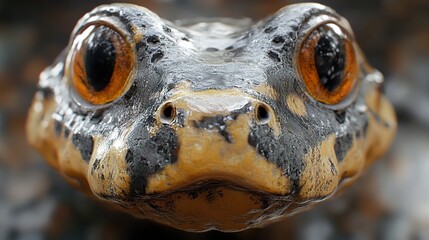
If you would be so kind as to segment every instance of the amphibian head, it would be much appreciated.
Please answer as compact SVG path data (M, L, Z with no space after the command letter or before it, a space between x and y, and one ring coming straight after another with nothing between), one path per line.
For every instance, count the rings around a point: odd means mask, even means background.
M56 61L41 74L39 87L30 110L27 127L29 141L74 186L136 216L149 219L189 231L202 231L213 229L236 231L273 222L332 195L340 188L355 180L370 163L381 156L389 146L394 135L396 124L392 107L380 91L383 76L366 63L347 21L330 8L317 4L301 4L288 6L255 25L245 20L217 19L171 22L161 19L147 9L132 5L116 4L98 7L83 17L73 31L69 45Z

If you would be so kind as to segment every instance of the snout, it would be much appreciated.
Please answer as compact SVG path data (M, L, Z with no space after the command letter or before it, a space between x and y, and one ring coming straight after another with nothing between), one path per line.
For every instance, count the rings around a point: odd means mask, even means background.
M308 134L308 125L302 125L290 115L281 114L269 103L238 90L206 90L202 91L185 91L175 94L159 105L153 113L143 114L115 139L108 149L102 147L104 143L96 141L100 154L95 160L89 170L89 183L93 192L104 199L123 202L126 208L132 206L134 210L157 221L187 229L198 231L214 228L225 230L246 228L251 225L257 225L265 219L275 219L292 211L299 206L290 203L297 202L304 205L332 194L338 185L340 173L338 161L335 156L335 135L331 134L319 141L314 135Z
M157 125L151 132L156 132L163 127L173 128L177 135L177 161L166 166L161 170L148 178L146 189L147 194L159 193L173 191L206 182L222 182L252 190L282 195L289 193L291 184L277 165L272 163L250 142L255 140L251 132L251 127L263 125L268 129L273 137L281 132L273 108L267 104L247 94L232 90L228 91L207 90L202 92L185 93L174 96L161 105L155 114Z

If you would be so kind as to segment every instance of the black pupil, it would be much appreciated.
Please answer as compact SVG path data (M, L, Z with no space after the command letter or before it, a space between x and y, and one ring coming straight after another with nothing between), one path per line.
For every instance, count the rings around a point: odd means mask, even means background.
M345 61L345 46L343 38L336 33L330 28L323 28L319 30L321 35L319 40L315 48L315 62L320 82L328 91L334 91L340 84L342 80L344 75Z
M112 77L114 69L116 57L116 50L109 36L117 33L112 33L112 31L106 27L100 26L92 33L93 37L88 39L87 48L85 56L85 66L87 81L90 86L95 91L100 91L104 89L109 83Z

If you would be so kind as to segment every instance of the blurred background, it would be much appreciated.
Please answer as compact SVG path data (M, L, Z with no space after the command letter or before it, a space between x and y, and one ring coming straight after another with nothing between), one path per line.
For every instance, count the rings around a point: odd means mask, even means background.
M24 127L27 111L36 88L39 74L45 66L49 65L66 45L72 28L79 18L96 6L110 1L93 0L89 1L54 0L24 1L0 0L0 239L124 239L129 238L154 239L363 239L429 239L429 0L388 0L320 1L320 3L331 6L350 21L360 45L372 65L384 73L386 80L384 89L396 108L399 121L399 130L391 151L382 159L374 164L358 182L342 194L317 206L313 209L262 229L256 229L230 234L215 232L195 234L175 230L105 209L68 185L26 142ZM163 0L153 1L138 0L129 2L144 6L154 11L164 18L171 20L194 17L250 17L256 21L274 12L285 5L302 1L260 0Z

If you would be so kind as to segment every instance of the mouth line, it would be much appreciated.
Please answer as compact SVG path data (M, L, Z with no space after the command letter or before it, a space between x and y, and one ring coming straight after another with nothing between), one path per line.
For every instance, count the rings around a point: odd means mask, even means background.
M149 201L147 200L163 199L176 194L186 194L191 196L192 194L213 191L220 188L225 189L247 193L250 195L254 195L263 197L269 199L273 201L296 201L296 196L293 194L280 195L257 190L253 190L247 187L241 186L236 183L228 181L210 180L206 180L204 181L200 181L175 189L163 192L156 193L152 193L147 195L141 196L136 196L132 197L132 200Z

